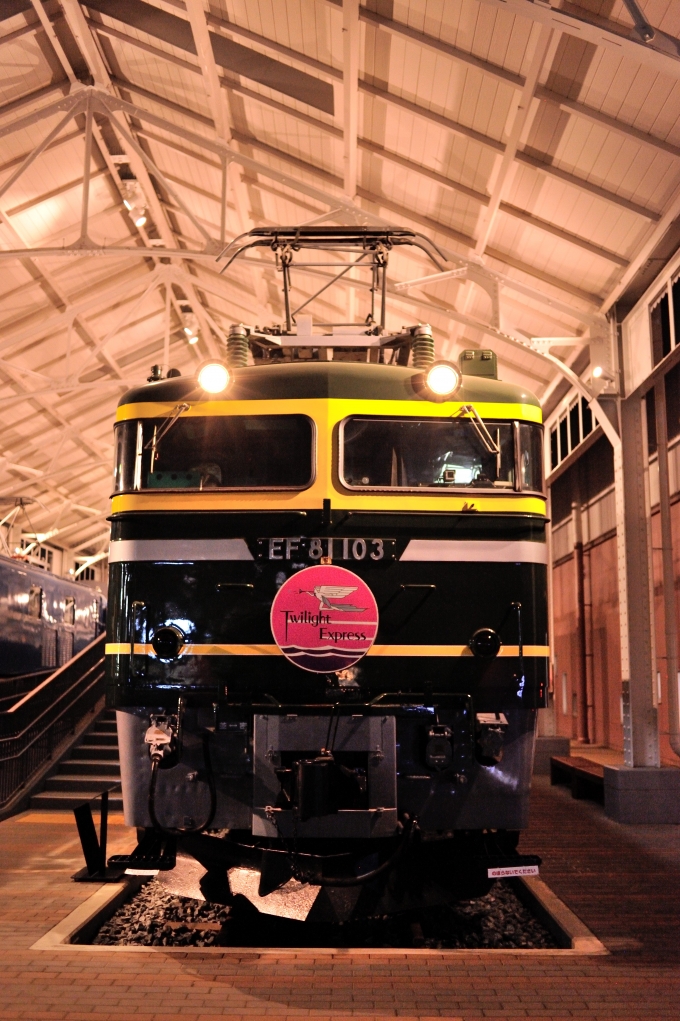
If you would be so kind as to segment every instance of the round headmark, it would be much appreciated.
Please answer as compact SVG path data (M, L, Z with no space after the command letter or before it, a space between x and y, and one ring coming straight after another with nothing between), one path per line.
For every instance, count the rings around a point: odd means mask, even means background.
M271 626L274 639L286 658L303 669L319 673L335 672L351 666L364 656L375 640L378 624L378 608L372 592L363 580L351 571L337 565L316 565L298 572L286 580L277 593L271 607Z

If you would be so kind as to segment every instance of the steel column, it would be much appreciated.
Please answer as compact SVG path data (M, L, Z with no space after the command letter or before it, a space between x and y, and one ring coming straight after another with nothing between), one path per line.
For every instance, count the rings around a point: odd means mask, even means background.
M668 687L669 739L673 751L680 757L680 676L678 672L678 646L672 525L671 519L666 402L666 376L657 381L654 388L657 448L658 455L663 601L667 683Z
M581 498L580 487L577 487L577 498L572 504L572 519L574 534L574 565L576 616L576 632L578 659L578 673L576 681L577 695L577 741L582 744L591 743L588 728L588 700L586 666L586 646L584 580L584 565Z
M657 712L654 699L655 676L654 636L650 579L651 549L647 492L646 421L642 401L635 396L620 403L621 444L614 448L615 488L617 516L617 531L624 743L625 766L660 766Z

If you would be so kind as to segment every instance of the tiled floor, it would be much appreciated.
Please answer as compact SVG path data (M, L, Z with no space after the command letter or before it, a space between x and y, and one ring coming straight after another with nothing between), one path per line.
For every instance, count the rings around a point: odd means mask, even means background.
M31 951L30 944L93 892L92 885L71 883L69 876L81 863L75 827L67 813L28 813L0 824L0 1019L127 1021L208 1021L265 1018L323 1021L383 1021L388 1017L428 1019L526 1018L676 1021L680 1018L680 827L622 827L606 819L600 806L572 799L567 788L550 788L546 778L535 779L531 827L522 842L523 850L540 852L544 859L543 878L613 951L606 957L482 953L370 956L342 952L335 955L257 954L122 952L75 950ZM111 819L111 854L132 845L134 836L116 816Z

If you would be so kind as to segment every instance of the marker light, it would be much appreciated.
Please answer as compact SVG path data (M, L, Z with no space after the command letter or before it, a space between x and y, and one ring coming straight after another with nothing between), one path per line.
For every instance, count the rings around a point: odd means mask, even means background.
M198 375L198 383L205 392L215 394L223 392L229 384L230 380L230 373L226 366L218 362L212 362L203 366Z
M460 381L460 375L455 366L448 362L441 361L433 363L426 374L425 382L428 388L432 393L438 397L449 397L455 392L459 385Z
M593 368L592 373L593 378L600 378L603 374L603 368L598 365Z
M135 220L135 226L140 227L144 226L147 222L147 218L144 214L140 214Z

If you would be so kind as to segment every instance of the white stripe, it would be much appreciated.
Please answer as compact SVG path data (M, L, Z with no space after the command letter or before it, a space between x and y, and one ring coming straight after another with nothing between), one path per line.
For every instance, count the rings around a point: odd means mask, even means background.
M216 561L252 561L253 558L244 540L240 539L165 539L143 540L117 540L110 543L109 563L147 561L173 562Z
M484 540L433 540L415 539L410 541L400 559L401 561L490 562L547 564L547 548L545 543L528 541Z

